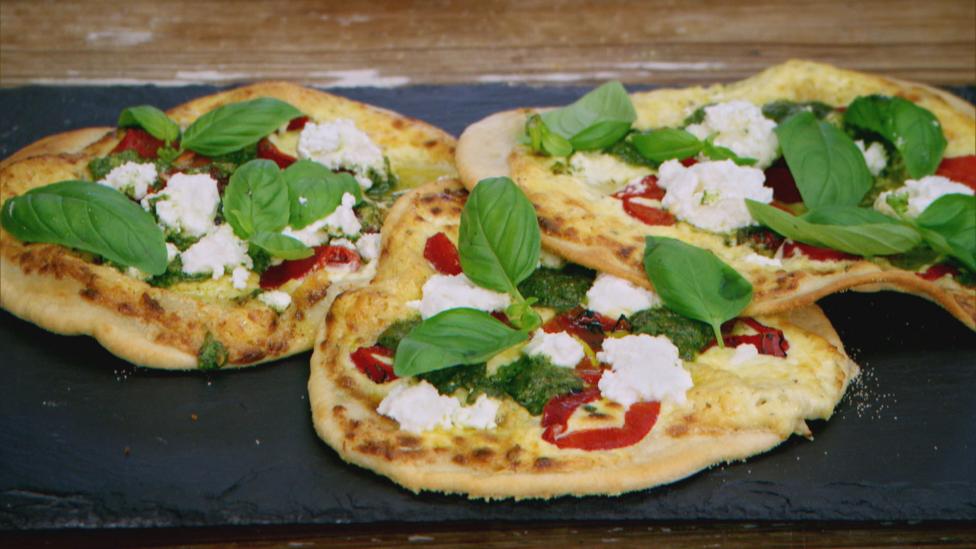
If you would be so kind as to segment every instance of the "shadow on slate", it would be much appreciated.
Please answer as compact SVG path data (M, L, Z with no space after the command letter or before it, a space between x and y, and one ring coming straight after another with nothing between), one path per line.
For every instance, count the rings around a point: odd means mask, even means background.
M258 368L219 374L157 372L133 367L107 353L89 337L58 337L0 311L0 346L4 351L0 389L0 528L187 526L252 524L471 521L742 519L747 520L976 520L976 336L933 304L916 297L889 293L832 295L821 302L865 374L843 400L831 422L814 422L815 442L795 437L765 455L719 467L665 487L614 497L563 498L548 502L472 502L460 497L434 494L414 495L367 471L346 464L314 434L307 399L308 353ZM112 125L122 107L145 103L166 107L216 90L212 86L180 88L132 87L125 88L33 87L0 90L0 158L49 133L93 125ZM494 111L520 106L564 104L576 98L583 89L490 85L338 90L340 94L402 112L459 134L466 125ZM972 88L955 89L972 98Z

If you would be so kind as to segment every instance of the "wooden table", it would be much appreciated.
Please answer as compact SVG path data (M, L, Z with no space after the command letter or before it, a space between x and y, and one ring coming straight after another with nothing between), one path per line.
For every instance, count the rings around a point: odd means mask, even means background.
M631 84L683 84L738 79L784 59L800 57L937 84L970 84L976 81L976 6L972 0L810 1L683 2L663 0L645 2L549 0L456 2L240 1L197 1L57 2L5 0L0 4L0 85L223 84L272 78L332 87L511 82L548 85L585 84L616 78ZM247 547L288 541L312 544L393 546L408 543L452 545L473 541L494 546L529 544L667 543L675 546L772 544L809 546L931 544L966 546L976 544L973 525L742 524L733 523L627 524L452 525L423 527L391 524L372 527L288 527L162 531L95 532L79 539L79 532L51 533L51 541L70 544L165 543L216 543L234 538ZM6 540L19 544L38 540L37 536L7 533Z

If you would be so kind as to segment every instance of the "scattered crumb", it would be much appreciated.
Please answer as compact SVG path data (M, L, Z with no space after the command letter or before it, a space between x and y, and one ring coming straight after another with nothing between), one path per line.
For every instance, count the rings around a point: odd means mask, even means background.
M255 439L255 444L259 446L261 443L260 439Z
M123 455L126 457L130 456L131 452L131 448L127 446L123 448Z
M198 415L195 413L191 413L190 417L193 422L194 420L194 422L198 420Z

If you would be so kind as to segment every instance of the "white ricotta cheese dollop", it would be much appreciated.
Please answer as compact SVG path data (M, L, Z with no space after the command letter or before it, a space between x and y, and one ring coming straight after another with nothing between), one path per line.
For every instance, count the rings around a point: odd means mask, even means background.
M220 200L216 181L207 174L195 174L191 175L179 173L169 177L166 188L158 192L145 196L141 202L144 208L149 210L154 202L157 217L161 226L165 229L171 229L192 237L200 237L214 229L214 220Z
M760 353L755 345L750 343L743 343L736 347L732 356L729 361L730 366L735 367L742 365L753 360L758 357Z
M525 354L532 356L544 356L554 365L562 367L573 368L582 360L585 354L583 346L579 341L566 332L546 333L542 329L538 329L524 349Z
M297 151L300 158L316 161L333 170L341 168L353 171L356 179L362 188L367 189L373 185L368 176L370 169L383 174L386 168L382 150L373 142L367 134L358 128L351 119L337 119L332 121L318 124L311 122L307 123L300 134Z
M933 202L944 195L953 194L974 195L973 189L961 183L956 182L942 176L925 176L919 180L907 180L902 188L883 192L878 196L874 204L876 210L889 215L896 216L894 209L888 203L888 198L892 196L907 201L907 209L905 213L910 217L914 218L921 214Z
M401 430L417 434L437 428L466 427L478 429L490 429L496 427L496 417L500 402L482 395L470 406L462 406L457 398L440 395L435 387L426 381L411 385L401 380L378 405L377 412L398 422Z
M571 173L588 185L595 187L607 192L612 192L634 178L642 178L650 173L649 169L628 164L619 160L613 156L599 152L575 152L569 160L569 166Z
M431 317L445 310L462 307L474 308L488 312L504 309L510 304L511 300L509 295L485 289L475 285L463 273L456 275L446 275L436 274L430 277L422 287L422 300L408 302L408 305L418 309L424 319Z
M272 291L264 292L258 295L258 299L279 313L285 311L290 305L292 301L291 295L283 291L276 290Z
M136 200L141 200L147 194L148 188L154 184L157 178L157 171L154 163L139 163L130 161L114 168L106 175L104 180L97 182L103 185L114 188Z
M774 268L782 268L782 260L775 257L769 257L754 253L751 253L743 258L744 261L758 266Z
M878 142L874 142L869 145L865 145L864 141L858 140L854 142L864 156L866 164L870 172L874 176L878 176L884 170L887 165L887 154L883 145Z
M486 396L482 393L471 406L461 406L454 410L451 419L454 426L484 430L496 428L497 424L496 421L498 409L500 405L500 401Z
M779 144L775 131L776 123L764 117L760 108L750 102L739 100L712 105L704 108L705 117L701 123L689 125L686 130L702 140L714 135L714 144L731 149L740 157L757 159L757 168L763 169L771 165L777 157Z
M361 257L367 261L371 261L379 257L381 250L381 233L365 233L356 242L356 247Z
M231 276L232 280L232 284L235 289L242 290L246 288L251 272L245 267L239 266L234 268Z
M236 236L229 224L223 224L211 233L205 236L181 253L182 267L183 272L187 274L203 274L210 273L213 279L217 279L223 276L226 269L233 269L240 265L250 268L253 262L247 252L247 244Z
M603 350L596 355L599 361L612 365L612 370L604 373L599 382L598 386L603 396L626 407L641 401L656 401L671 400L678 403L684 403L686 391L692 387L693 383L689 372L684 369L677 347L664 336L650 336L645 334L606 339L603 344Z
M587 293L587 308L610 318L616 318L622 315L629 315L638 311L661 305L661 300L655 292L639 287L624 279L607 274L600 273Z
M772 202L773 189L763 186L765 176L761 170L751 167L739 166L729 160L699 162L687 168L675 159L663 163L659 170L658 185L667 190L661 204L679 219L707 231L718 233L725 233L755 223L745 204L746 198L765 203Z

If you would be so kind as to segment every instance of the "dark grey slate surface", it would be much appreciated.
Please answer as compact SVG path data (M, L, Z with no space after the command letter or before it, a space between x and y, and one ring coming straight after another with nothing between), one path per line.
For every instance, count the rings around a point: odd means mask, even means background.
M459 497L430 494L416 496L371 473L345 464L312 432L307 401L308 354L254 369L216 375L163 373L134 368L112 356L88 338L55 336L0 311L0 528L176 526L397 521L711 519L780 520L875 520L976 519L976 336L937 307L919 298L891 293L865 295L852 293L826 298L822 304L866 373L840 406L832 421L814 423L815 442L794 438L769 453L746 462L719 467L670 486L613 498L564 498L549 502L471 502ZM113 123L118 110L131 104L152 103L165 108L214 88L140 88L23 88L0 91L0 158L55 130ZM427 120L457 134L470 122L499 109L522 105L563 104L578 95L579 89L494 86L451 86L345 90L340 93Z

